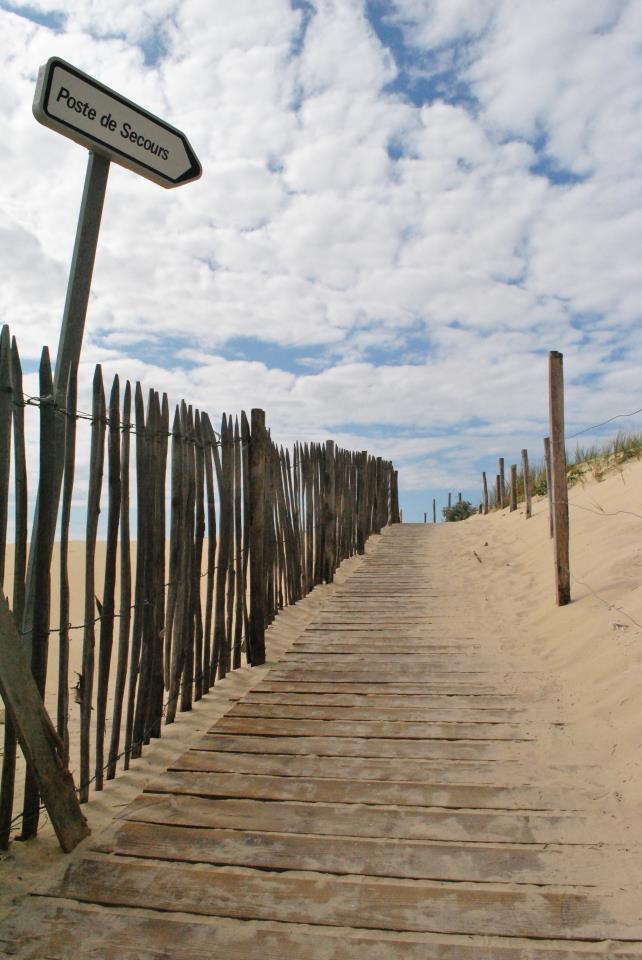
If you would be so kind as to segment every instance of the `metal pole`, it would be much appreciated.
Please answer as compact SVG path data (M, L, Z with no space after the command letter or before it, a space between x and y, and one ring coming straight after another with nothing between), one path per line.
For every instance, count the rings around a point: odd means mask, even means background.
M54 375L54 390L56 407L64 408L70 370L78 368L99 232L110 163L105 157L89 151L87 168L69 277ZM34 608L34 566L36 558L43 550L51 563L62 480L64 455L65 416L59 413L55 419L56 438L52 500L50 511L51 521L42 536L42 542L38 542L39 499L36 504L27 576L23 632L27 655L31 656L31 637Z

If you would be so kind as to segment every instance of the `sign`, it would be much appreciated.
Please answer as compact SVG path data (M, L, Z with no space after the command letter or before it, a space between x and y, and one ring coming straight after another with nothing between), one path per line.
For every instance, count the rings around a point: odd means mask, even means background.
M54 57L40 68L32 110L38 121L89 149L117 163L166 188L174 187L200 178L202 168L189 142L183 133L61 59Z

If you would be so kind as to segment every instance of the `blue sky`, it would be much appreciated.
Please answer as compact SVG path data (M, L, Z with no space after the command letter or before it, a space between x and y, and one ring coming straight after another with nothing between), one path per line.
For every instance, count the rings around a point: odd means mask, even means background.
M35 123L30 110L37 67L57 54L185 131L204 166L202 180L169 192L112 165L86 331L81 383L86 391L94 364L192 401L213 414L264 406L275 438L284 442L325 437L396 460L406 519L420 519L452 489L478 502L481 470L494 474L498 455L515 462L523 446L539 457L547 426L547 350L565 353L568 432L641 406L642 100L642 8L629 0L555 0L545 8L526 0L293 0L157 0L136 6L121 0L13 3L0 0L3 147L0 153L0 254L5 267L0 304L29 364L45 342L55 349L86 159L84 149Z

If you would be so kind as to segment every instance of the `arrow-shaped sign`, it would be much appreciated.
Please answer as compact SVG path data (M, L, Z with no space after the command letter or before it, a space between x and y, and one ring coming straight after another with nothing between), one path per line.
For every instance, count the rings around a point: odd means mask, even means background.
M199 178L202 172L201 166L189 142L183 133L61 59L53 57L40 68L33 105L34 115L40 122L95 152L167 188L177 186Z

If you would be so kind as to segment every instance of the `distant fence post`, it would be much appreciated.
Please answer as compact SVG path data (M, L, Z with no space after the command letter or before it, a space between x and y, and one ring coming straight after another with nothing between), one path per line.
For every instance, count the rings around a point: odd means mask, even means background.
M424 519L423 521L425 525L427 522L427 514L428 513L424 512Z
M549 509L549 535L552 540L554 533L553 500L552 493L551 453L550 444L550 438L546 437L544 440L545 462L546 472L547 496Z
M254 407L251 411L251 428L249 448L250 488L250 601L248 651L248 659L252 666L263 664L265 660L265 580L264 557L265 523L265 495L267 456L267 436L265 428L265 411Z
M497 509L502 509L501 488L501 479L499 474L496 475L495 490L495 495L496 505Z
M500 509L504 508L506 500L505 489L505 462L503 457L500 457L498 462L499 470L499 491Z
M553 505L556 597L557 605L567 605L570 601L569 532L568 499L566 469L564 413L563 354L552 350L549 354L549 393L551 465Z
M433 498L432 505L432 511L433 523L437 523L436 512L436 500L437 499Z
M517 467L515 463L510 466L511 487L510 492L510 512L514 512L517 508Z
M392 473L391 484L391 524L401 523L401 517L399 509L398 496L398 471L394 470Z
M524 481L524 497L526 510L525 515L527 519L531 517L532 513L532 507L530 487L529 464L528 457L528 453L526 449L521 449L522 466L522 470Z
M484 515L488 514L489 507L488 486L487 481L487 477L485 472L482 473L483 493L483 511Z
M448 494L448 509L451 509L452 503L452 495L450 491Z

